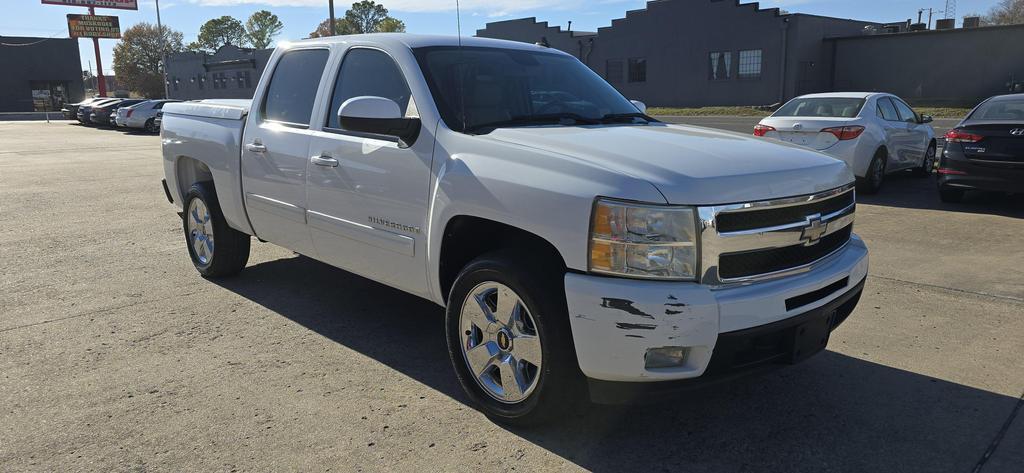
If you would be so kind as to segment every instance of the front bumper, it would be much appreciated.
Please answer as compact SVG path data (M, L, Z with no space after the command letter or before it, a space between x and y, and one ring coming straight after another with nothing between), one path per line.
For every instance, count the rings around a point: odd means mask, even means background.
M650 384L662 381L691 380L713 374L717 377L735 370L732 362L726 362L737 334L769 327L788 327L806 318L814 318L823 313L830 316L836 305L854 299L859 292L867 273L868 263L867 248L855 234L841 250L819 262L808 272L770 281L731 287L715 287L693 283L663 282L612 278L573 273L565 276L566 293L573 338L581 371L594 382L615 382L633 384ZM680 367L651 369L644 368L647 349L659 347L687 347L688 355L684 364Z

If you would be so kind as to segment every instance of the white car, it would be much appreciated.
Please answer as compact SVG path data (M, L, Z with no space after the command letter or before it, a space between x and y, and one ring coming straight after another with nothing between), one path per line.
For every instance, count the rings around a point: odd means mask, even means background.
M857 178L861 193L875 193L880 188L886 174L912 168L918 176L927 176L935 163L936 142L930 116L918 114L900 98L890 94L843 92L804 95L791 100L754 127L754 135L771 138L814 149L846 162Z
M141 128L150 133L157 133L159 130L159 126L155 119L158 114L166 103L178 102L176 100L149 100L129 107L125 107L118 109L114 121L118 127L137 128Z

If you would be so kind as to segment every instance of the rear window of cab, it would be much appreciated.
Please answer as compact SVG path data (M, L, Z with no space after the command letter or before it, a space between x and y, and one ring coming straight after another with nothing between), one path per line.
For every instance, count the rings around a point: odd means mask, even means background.
M817 98L797 98L788 102L771 115L774 117L810 117L853 118L858 115L865 102L863 98L821 97Z

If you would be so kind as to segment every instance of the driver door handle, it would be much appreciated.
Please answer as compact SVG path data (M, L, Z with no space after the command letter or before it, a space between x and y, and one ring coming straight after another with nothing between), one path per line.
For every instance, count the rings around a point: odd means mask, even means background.
M267 150L266 146L257 142L253 142L255 143L250 143L245 145L246 149L251 152L258 153L265 153Z
M314 156L310 158L311 163L319 166L330 167L338 167L339 161L326 155L322 155L320 156Z

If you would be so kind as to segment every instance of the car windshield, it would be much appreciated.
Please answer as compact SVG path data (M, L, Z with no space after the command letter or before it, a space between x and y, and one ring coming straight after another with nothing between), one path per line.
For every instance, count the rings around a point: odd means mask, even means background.
M822 117L853 118L857 116L865 102L863 98L822 97L816 98L802 98L798 97L787 103L774 113L772 117Z
M608 83L573 57L552 52L480 47L427 47L415 49L417 59L444 121L453 130L475 133L499 127L545 124L579 125L586 124L648 122L642 113Z
M986 102L981 105L970 115L969 119L982 120L1024 120L1024 97L1019 98L992 100Z

